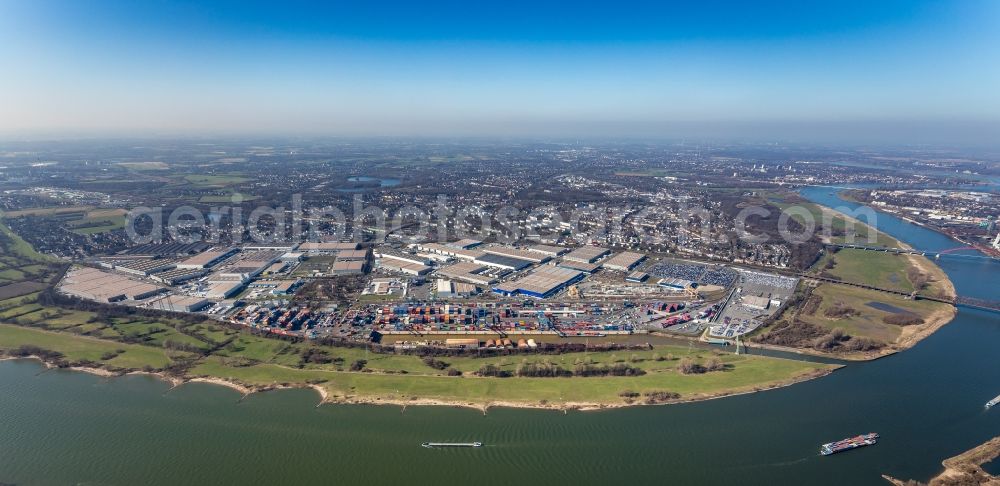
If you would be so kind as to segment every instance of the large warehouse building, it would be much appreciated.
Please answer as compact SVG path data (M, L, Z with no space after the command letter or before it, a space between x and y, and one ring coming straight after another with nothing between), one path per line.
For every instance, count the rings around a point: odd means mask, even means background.
M542 266L524 277L514 281L506 282L496 285L493 289L496 293L507 296L520 295L537 298L547 298L559 292L568 286L582 279L585 274L574 270L549 266Z
M349 242L305 242L298 246L298 251L310 254L335 254L341 251L357 250L359 246L357 243Z
M437 273L438 275L481 285L490 285L496 281L495 277L487 273L488 267L485 265L472 262L462 262L439 269Z
M415 250L422 252L467 260L473 260L486 254L481 251L468 249L436 243L423 243L414 245Z
M588 263L592 263L611 252L607 249L594 246L584 246L575 249L563 257L564 260Z
M490 246L492 247L481 248L485 253L510 257L522 260L526 260L535 263L542 263L549 260L551 256L540 252L520 249L503 246Z
M131 279L121 275L114 274L91 268L81 268L72 270L63 280L60 290L68 294L85 299L103 302L115 302L127 299L134 300L141 300L157 295L166 291L163 287Z
M613 256L602 263L603 268L611 270L622 271L629 271L646 258L645 255L638 253L626 251Z
M224 260L238 251L235 247L224 250L212 250L206 251L191 257L178 263L176 267L180 269L201 269L208 268Z
M485 254L474 259L472 262L512 271L519 271L532 265L531 261L503 255L495 254Z

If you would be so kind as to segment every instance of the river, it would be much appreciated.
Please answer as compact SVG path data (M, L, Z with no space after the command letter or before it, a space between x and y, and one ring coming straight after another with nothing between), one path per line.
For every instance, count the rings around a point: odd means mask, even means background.
M243 400L232 390L205 384L187 384L172 390L163 382L143 375L111 379L68 371L46 371L35 361L0 361L0 482L23 484L387 484L637 484L884 484L880 474L927 480L941 470L940 461L1000 434L1000 410L984 411L983 404L1000 392L1000 366L995 362L1000 341L1000 315L962 308L954 321L910 350L881 360L850 365L827 377L772 391L688 404L573 413L495 408L486 415L468 408L317 405L318 397L310 390L286 390L253 395ZM986 260L941 258L940 262L962 295L997 298L1000 265ZM917 248L932 250L959 246L944 236L880 213L877 227ZM877 446L825 458L816 454L820 443L874 430L883 436ZM418 445L426 441L484 441L483 449L430 450ZM851 206L822 188L808 188L804 196L830 206Z

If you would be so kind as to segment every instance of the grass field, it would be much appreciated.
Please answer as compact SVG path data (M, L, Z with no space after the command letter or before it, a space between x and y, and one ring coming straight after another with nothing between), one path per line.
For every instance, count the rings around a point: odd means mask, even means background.
M65 222L66 226L76 233L84 235L99 233L123 228L125 224L127 211L119 208L101 209L96 209L92 206L54 206L56 207L36 208L5 212L2 216L12 218L26 216L44 217L49 216L60 216Z
M636 392L668 391L678 393L684 398L694 398L722 393L735 393L764 388L782 383L794 378L829 369L827 365L796 361L744 356L733 362L730 370L696 375L683 375L671 367L636 377L545 378L486 378L470 375L450 377L439 374L398 374L332 371L325 369L297 369L275 364L263 364L246 367L227 366L221 359L207 359L191 370L192 374L223 378L253 385L264 386L321 381L332 397L391 400L438 400L482 405L492 402L509 402L531 404L585 403L590 404L620 404L623 400L619 394L629 391ZM561 356L572 361L580 357L570 354Z
M12 350L24 345L33 345L44 349L61 353L68 359L74 361L86 360L100 363L103 356L110 352L116 354L115 358L105 361L111 366L137 369L148 365L154 368L161 368L170 364L171 360L166 350L145 346L112 342L89 337L54 332L5 324L0 324L0 349Z
M100 233L122 228L125 226L127 210L122 209L99 209L86 212L83 218L68 222L67 226L73 229L75 233L86 235Z
M845 281L863 283L877 287L908 292L912 292L914 288L907 275L907 270L910 265L909 260L906 256L866 250L850 249L842 249L834 255L835 266L827 272Z

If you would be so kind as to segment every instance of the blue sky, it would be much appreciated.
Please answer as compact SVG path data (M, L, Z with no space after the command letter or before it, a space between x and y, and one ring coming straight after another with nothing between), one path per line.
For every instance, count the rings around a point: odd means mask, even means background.
M850 138L853 134L919 140L931 135L973 141L1000 134L1000 1L653 2L551 3L523 2L336 2L320 7L304 2L216 2L0 0L0 133L99 134L201 134L254 133L320 135L470 135L746 136L784 138Z

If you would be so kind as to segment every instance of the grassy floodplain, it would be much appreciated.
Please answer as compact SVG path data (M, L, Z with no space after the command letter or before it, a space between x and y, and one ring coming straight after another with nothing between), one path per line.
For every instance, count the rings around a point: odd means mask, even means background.
M806 280L799 290L801 302L788 308L772 325L758 331L754 337L769 342L775 342L773 333L786 333L787 339L776 339L784 346L802 349L812 354L829 355L845 359L860 360L872 359L910 347L952 320L956 311L952 305L927 300L913 299L890 293L831 283ZM806 274L848 282L866 284L883 289L951 300L955 295L954 287L943 270L926 257L917 255L899 255L892 253L859 249L841 249L837 251L827 250ZM845 243L853 225L857 244L866 244L869 230L875 241L871 246L894 248L907 248L905 244L886 234L841 214L810 202L800 201L798 195L770 194L770 201L784 209L796 205L806 208L818 222L825 216L833 227L828 243ZM841 333L853 339L868 339L878 349L854 350L816 348L815 343L824 336L809 333L810 327L831 333ZM892 322L894 315L914 316L912 323L902 325Z
M652 349L554 354L516 354L486 357L441 357L428 360L412 355L376 353L363 348L323 346L308 342L291 342L257 336L220 322L180 316L140 314L121 307L103 306L80 309L54 303L48 279L32 280L28 274L23 282L34 282L42 289L0 300L0 352L10 357L41 356L49 363L106 373L155 372L171 380L207 380L234 387L247 392L278 387L312 386L328 401L355 403L442 404L480 407L501 406L601 408L636 404L695 400L766 389L826 374L836 368L832 365L754 356L738 356L716 350L678 346L657 346ZM624 365L639 371L632 376L545 377L482 377L475 373L487 364L515 376L521 367L535 365L572 371L579 366L607 367ZM2 257L16 263L11 270L54 263L3 227ZM680 372L681 364L714 364L717 371L689 374Z

